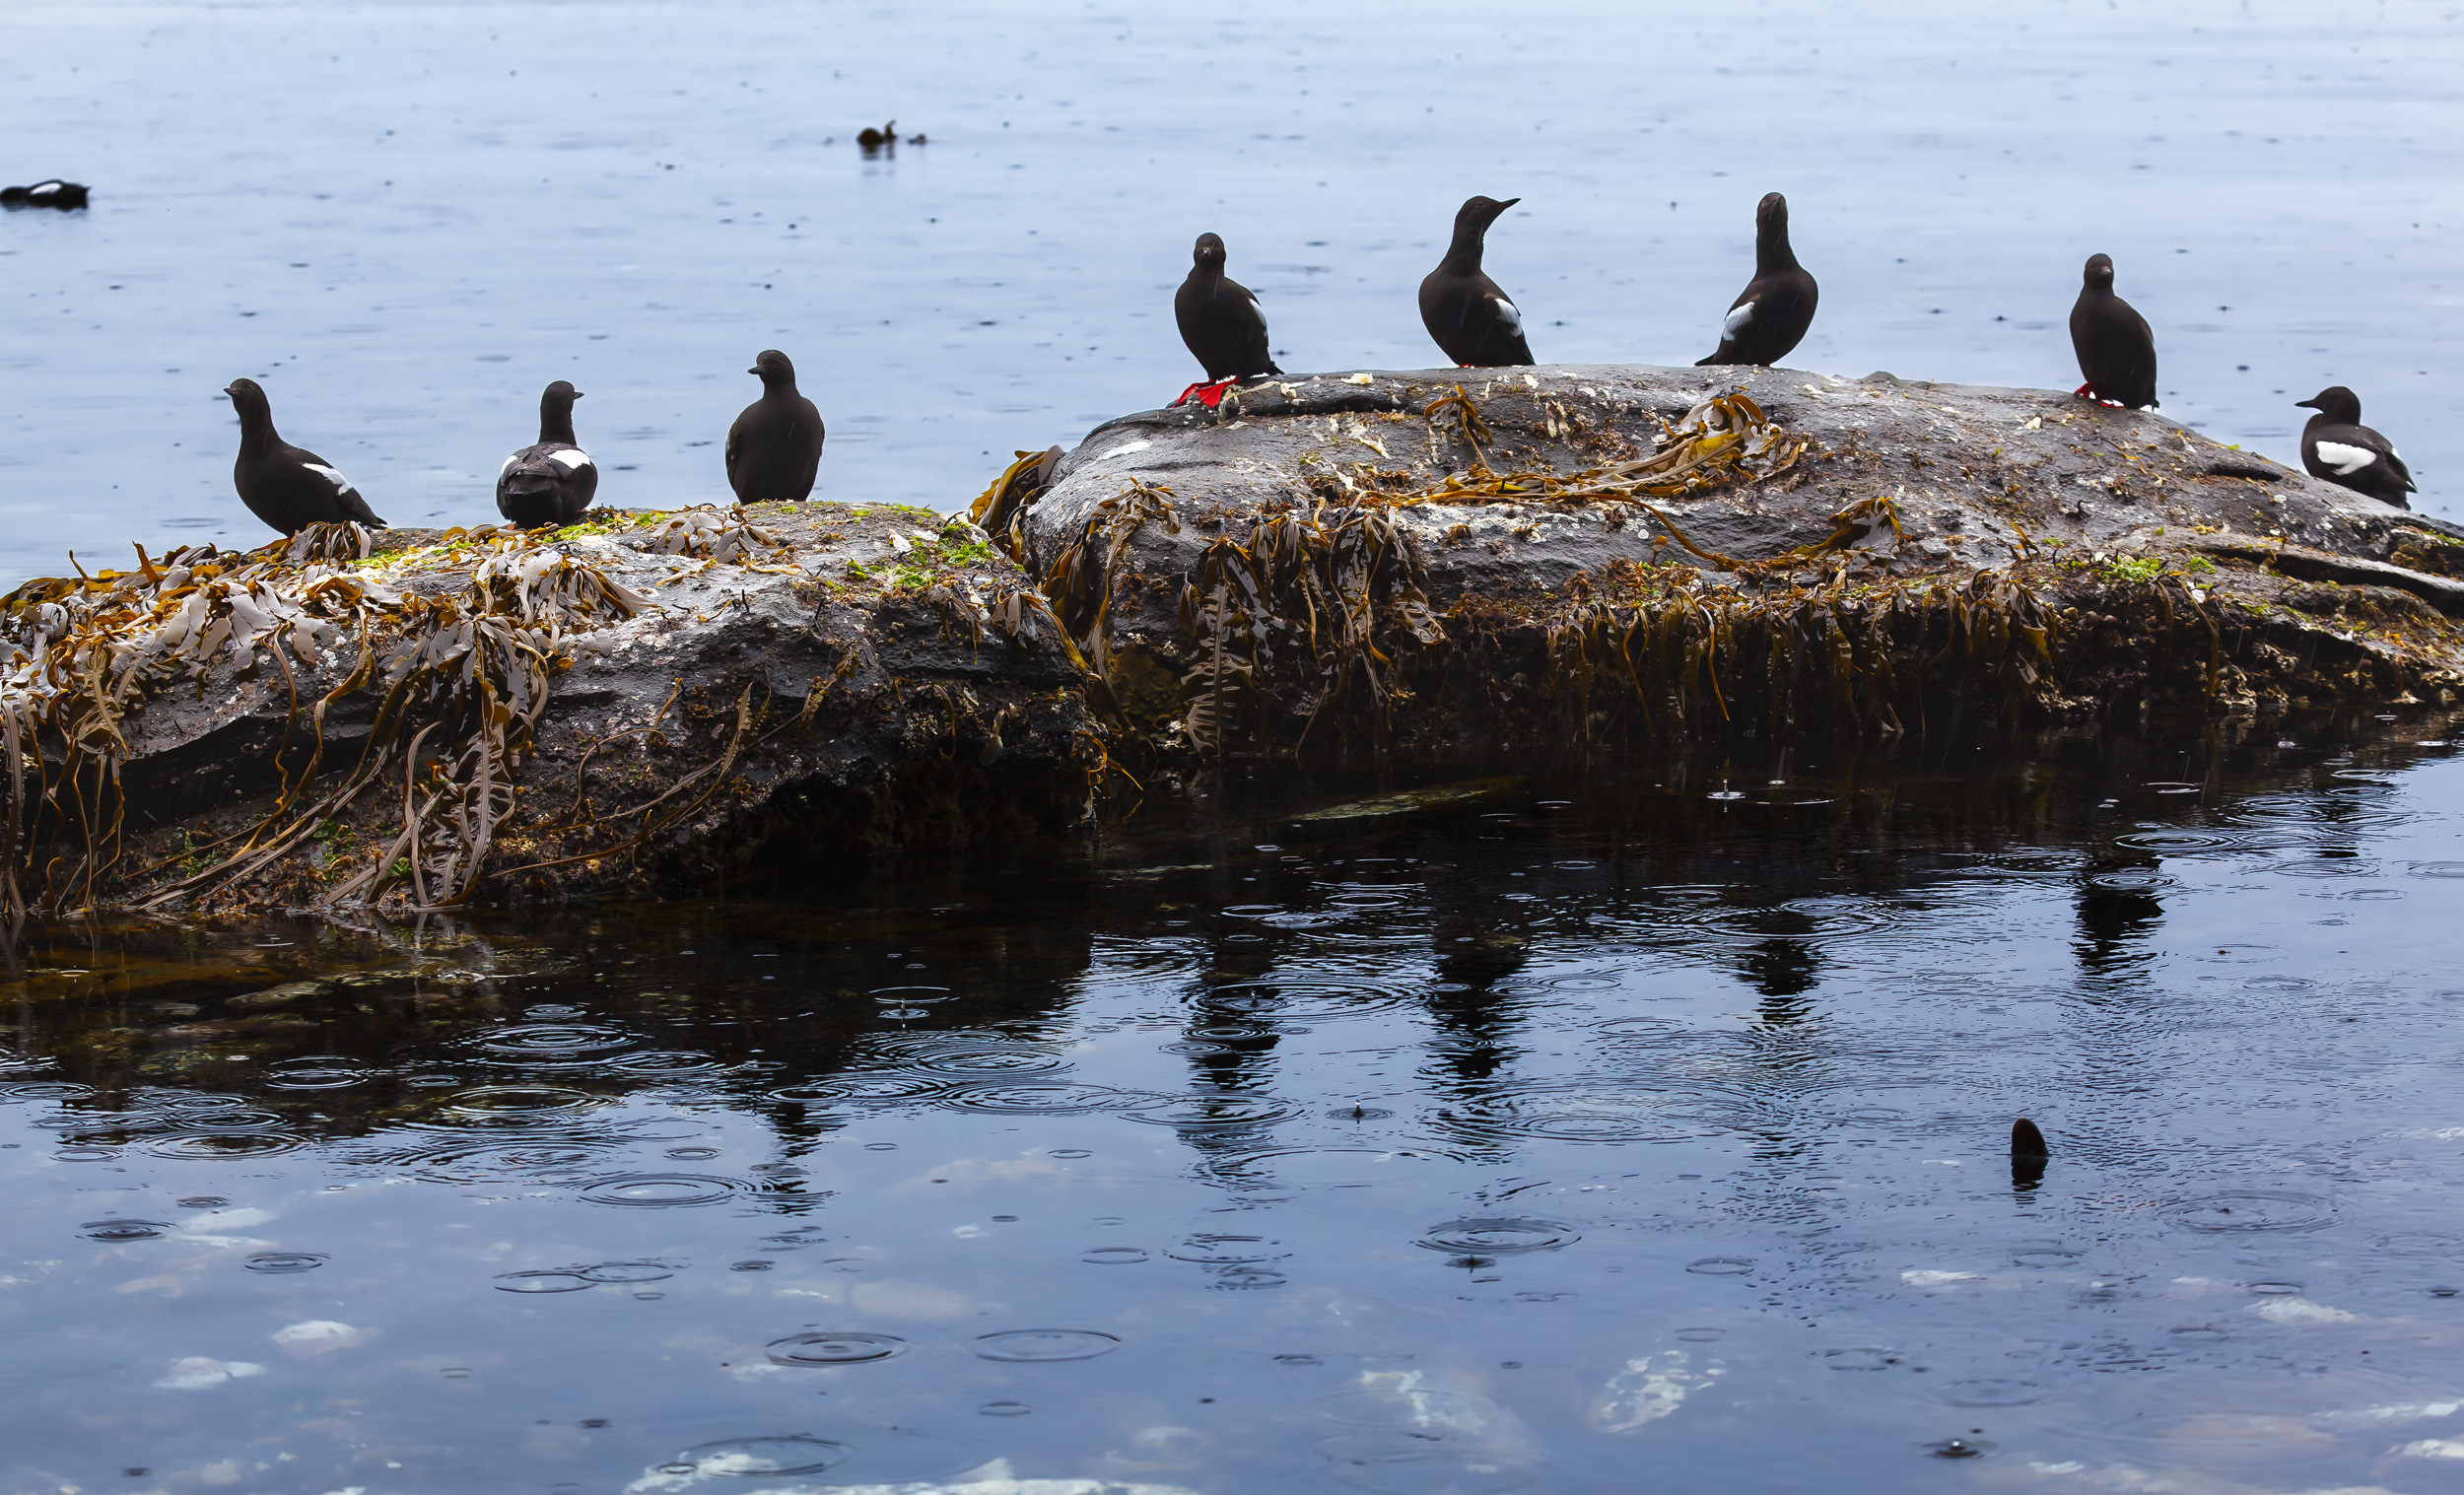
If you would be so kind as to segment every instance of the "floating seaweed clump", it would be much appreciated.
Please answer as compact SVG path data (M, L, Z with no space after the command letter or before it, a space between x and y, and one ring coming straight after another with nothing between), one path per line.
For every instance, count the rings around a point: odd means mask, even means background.
M211 670L251 681L269 664L280 671L291 701L273 763L278 794L269 814L214 844L188 847L187 864L212 863L143 891L142 905L153 908L238 884L294 850L398 769L399 820L386 849L327 892L332 902L371 902L406 882L414 908L442 908L468 898L514 797L513 771L546 707L552 678L571 663L570 639L654 605L587 561L513 529L448 530L436 548L371 560L372 538L355 524L314 525L286 543L247 553L189 546L153 561L140 547L138 569L25 582L0 600L0 730L10 755L8 825L0 843L8 912L98 901L108 878L143 885L169 864L122 871L124 810L118 776L130 752L123 725L148 703L179 690L200 692ZM321 786L329 714L361 692L376 697L374 719L352 765ZM428 595L403 582L422 561L475 561L459 592Z

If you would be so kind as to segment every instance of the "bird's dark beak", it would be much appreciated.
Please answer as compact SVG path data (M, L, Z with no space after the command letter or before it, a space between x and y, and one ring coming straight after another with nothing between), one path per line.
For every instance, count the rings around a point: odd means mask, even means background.
M2306 399L2301 401L2293 402L2297 408L2308 408L2317 409L2321 408L2315 399Z
M1517 198L1504 200L1500 205L1499 210L1501 214L1504 210L1512 207L1516 205L1520 202L1520 197Z
M759 374L761 370L757 367L748 368L747 374Z

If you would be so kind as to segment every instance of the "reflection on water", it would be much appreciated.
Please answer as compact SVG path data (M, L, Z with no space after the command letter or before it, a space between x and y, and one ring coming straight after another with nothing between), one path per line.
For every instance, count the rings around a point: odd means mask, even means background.
M1087 848L1032 848L1010 863L718 901L366 932L295 921L48 927L16 949L0 1060L0 1490L874 1490L1049 1477L1158 1491L1628 1491L1645 1465L1674 1487L1907 1491L1963 1459L2008 1488L2274 1491L2434 1488L2464 1452L2464 1258L2452 1024L2458 766L2437 727L2372 722L2365 745L2066 740L1761 765L1670 760L1615 781L1494 781L1365 814L1334 813L1403 785L1212 785L1189 806L1145 805ZM2020 1114L2052 1141L2042 1177L2015 1177L2006 1147Z

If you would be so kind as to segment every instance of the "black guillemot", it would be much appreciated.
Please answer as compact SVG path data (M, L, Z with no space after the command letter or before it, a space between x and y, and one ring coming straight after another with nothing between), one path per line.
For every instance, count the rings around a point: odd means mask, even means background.
M575 436L573 422L574 401L582 395L567 380L550 382L541 396L538 443L512 453L501 468L496 490L496 504L505 519L523 528L574 523L589 508L596 490L597 469Z
M1461 367L1528 366L1534 363L1518 307L1481 269L1485 232L1495 219L1521 199L1496 200L1473 195L1459 210L1450 246L1440 265L1422 281L1417 298L1425 326L1445 354Z
M1783 195L1774 191L1761 198L1756 211L1755 275L1732 305L1723 321L1719 345L1712 355L1697 361L1697 366L1769 366L1785 356L1801 342L1814 314L1818 293L1815 279L1797 262L1788 237L1788 206Z
M28 185L0 188L0 205L12 208L31 208L47 207L64 211L88 207L90 190L86 185L54 178Z
M241 424L241 441L234 471L236 489L247 508L259 518L288 536L312 523L353 521L375 528L387 527L344 475L315 453L285 442L274 428L267 396L258 384L243 376L226 387Z
M1196 238L1193 268L1176 294L1174 306L1177 324L1186 345L1202 365L1208 381L1190 385L1174 403L1181 404L1194 397L1212 408L1218 404L1228 386L1247 376L1282 374L1270 358L1266 317L1254 293L1224 275L1226 249L1219 236L1208 232Z
M2083 288L2070 315L2070 332L2084 381L2075 394L2131 409L2156 407L2156 359L2151 326L2132 306L2113 292L2114 267L2110 256L2097 252L2086 262Z
M742 411L730 427L723 452L729 484L740 503L802 502L813 488L826 434L817 406L798 392L790 360L778 350L764 350L748 372L762 378L763 395Z
M2306 424L2301 439L2301 453L2305 469L2314 476L2401 508L2409 508L2408 494L2418 490L2409 469L2385 436L2361 424L2360 398L2347 386L2328 387L2312 398L2294 404L2318 411Z

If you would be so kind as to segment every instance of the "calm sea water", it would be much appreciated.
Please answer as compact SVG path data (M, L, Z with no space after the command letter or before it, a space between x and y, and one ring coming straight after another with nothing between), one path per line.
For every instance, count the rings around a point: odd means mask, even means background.
M1139 1492L2140 1491L2452 1491L2464 1447L2464 1091L2458 1088L2459 723L2384 723L2343 748L2298 732L2228 746L2196 735L1774 762L1685 760L1586 781L1487 780L1393 798L1329 784L1216 790L1003 865L719 902L368 932L305 923L48 929L18 950L0 1072L0 1491L1019 1492ZM2012 1175L2006 1137L2016 1115L2040 1120L2054 1154L2040 1181Z
M1784 189L1823 308L1796 362L1814 370L2070 388L2078 380L2063 324L2087 253L2107 250L2160 338L2165 411L2283 459L2293 456L2299 398L2344 381L2410 457L2435 513L2464 455L2449 390L2464 338L2453 254L2464 15L2438 4L2137 3L1648 6L1288 5L223 4L13 0L0 60L0 177L65 173L97 187L90 212L0 217L0 573L19 577L188 538L260 539L229 486L236 426L217 390L240 374L266 383L284 434L340 464L396 523L487 520L502 454L532 440L540 386L571 377L609 502L662 507L726 497L719 447L762 347L787 349L831 424L823 495L959 508L1019 448L1072 442L1095 422L1169 399L1196 373L1168 312L1196 233L1222 233L1237 276L1263 294L1284 368L1421 367L1433 358L1411 299L1468 194L1523 198L1492 235L1489 267L1524 306L1543 360L1691 362L1749 272L1754 200ZM890 118L930 142L867 162L852 137Z
M1478 1495L1666 1490L2357 1492L2464 1490L2464 1157L2458 722L2379 719L2312 726L1754 759L1676 754L1588 777L1421 785L1277 780L1119 806L1093 843L716 901L365 929L308 922L36 926L8 947L0 1003L0 1495L864 1492ZM1825 306L1800 361L1817 370L2069 386L2064 317L2086 252L2108 250L2162 340L2166 411L2288 458L2298 397L2343 380L2414 460L2434 512L2463 447L2440 388L2460 339L2451 255L2459 12L2417 5L1408 9L18 4L0 57L1 177L90 180L91 212L0 215L0 574L193 538L257 539L229 490L229 377L265 381L287 436L340 462L398 522L475 521L547 378L573 377L610 501L660 506L723 497L718 446L762 346L789 350L833 425L823 494L960 506L1007 456L1171 395L1194 374L1167 310L1196 232L1224 233L1291 370L1425 364L1411 294L1465 194L1522 195L1490 253L1546 358L1690 361L1746 273L1753 199L1782 188ZM2012 1175L2004 1138L2021 1114L2053 1137L2042 1181ZM866 162L852 135L891 117L930 142Z

